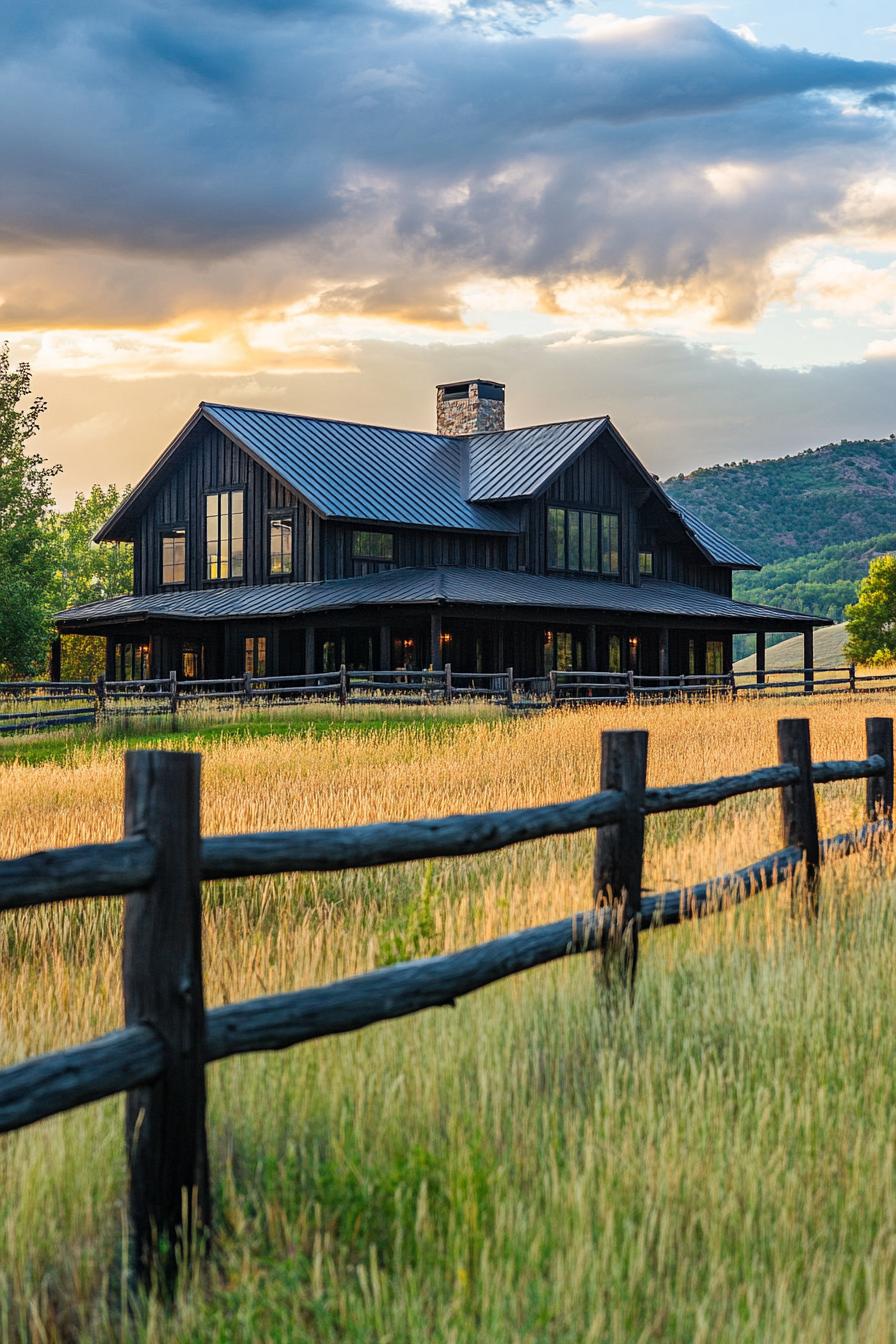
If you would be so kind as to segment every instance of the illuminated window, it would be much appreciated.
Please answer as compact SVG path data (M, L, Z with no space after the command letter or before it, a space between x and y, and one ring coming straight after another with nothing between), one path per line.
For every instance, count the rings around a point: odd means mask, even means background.
M639 574L642 576L653 576L654 570L654 555L652 550L643 550L639 552Z
M271 575L291 575L293 571L293 523L291 518L284 517L269 519L269 571Z
M114 667L115 681L144 681L150 678L151 650L150 642L138 643L116 643L114 650Z
M191 641L182 644L181 661L181 674L184 679L189 680L202 679L204 675L204 643Z
M186 580L186 557L185 528L171 530L161 536L161 580L163 585L174 584L183 584Z
M688 674L692 676L696 674L696 641L693 639L688 639Z
M244 638L244 671L251 676L262 677L266 676L266 636L252 636Z
M206 578L211 580L243 578L244 569L244 489L234 489L210 494L206 498Z

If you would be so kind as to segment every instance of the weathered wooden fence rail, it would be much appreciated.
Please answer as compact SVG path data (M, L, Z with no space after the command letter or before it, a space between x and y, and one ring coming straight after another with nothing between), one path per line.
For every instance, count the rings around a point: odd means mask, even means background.
M442 670L350 670L343 666L331 672L276 676L183 680L172 671L167 677L140 681L52 682L0 682L0 734L24 734L86 724L110 724L146 716L169 716L223 705L236 710L314 701L341 705L436 705L478 701L502 706L511 711L649 701L688 701L717 697L779 697L834 694L870 694L896 691L896 672L858 672L855 666L827 669L811 668L668 677L606 671L553 672L543 677L518 678L511 667L500 672L458 672L448 665Z
M212 1223L205 1132L205 1065L237 1054L274 1050L440 1006L510 975L571 955L600 951L608 978L633 983L639 934L710 913L787 880L806 914L817 913L819 868L892 832L894 768L892 719L874 718L866 722L866 756L859 760L812 763L808 720L792 719L779 722L779 764L738 776L667 788L646 788L647 733L638 731L603 733L600 792L572 802L496 813L338 828L202 838L199 825L199 755L159 751L126 753L124 840L48 851L0 862L0 911L11 912L79 897L124 895L124 1027L97 1040L0 1069L0 1133L124 1091L134 1269L146 1280L157 1272L169 1280L189 1246L202 1243ZM205 1010L202 982L201 881L285 872L331 871L493 851L525 841L594 829L597 833L592 908L555 922L501 937L461 951L391 966L326 985ZM641 893L645 819L652 815L708 806L763 790L779 790L784 846L741 869L692 887L651 895ZM865 779L865 825L843 835L819 840L815 806L816 785Z

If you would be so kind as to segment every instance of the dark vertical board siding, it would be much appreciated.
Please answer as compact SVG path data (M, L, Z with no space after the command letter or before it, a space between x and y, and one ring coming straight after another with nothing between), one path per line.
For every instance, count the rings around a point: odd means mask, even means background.
M197 426L174 468L159 485L140 518L135 544L135 592L150 593L161 590L159 535L169 526L187 527L187 588L196 589L213 586L205 580L205 493L218 487L244 486L246 492L244 521L245 535L244 578L237 583L258 584L267 582L267 522L269 510L294 510L296 533L294 548L294 579L298 581L322 577L319 567L315 570L314 530L320 521L308 506L225 435L206 424Z

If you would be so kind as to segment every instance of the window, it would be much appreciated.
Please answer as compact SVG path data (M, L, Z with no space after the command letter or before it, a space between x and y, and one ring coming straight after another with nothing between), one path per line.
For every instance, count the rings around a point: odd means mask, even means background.
M706 640L706 675L722 675L724 671L724 642L720 640Z
M352 533L351 548L353 575L363 575L393 568L394 540L393 534L382 532L362 530L356 530Z
M355 530L352 535L352 557L357 559L393 560L393 535L389 533Z
M244 639L244 671L251 676L262 677L266 676L266 636L249 636Z
M210 494L206 498L206 579L211 580L242 578L244 573L244 489L234 489Z
M269 520L269 571L272 576L283 575L291 575L293 571L293 523L291 517L274 517Z
M696 641L693 639L688 639L688 674L692 676L696 674Z
M174 584L182 584L186 582L186 557L185 528L176 528L161 535L161 580L163 585Z
M149 642L139 644L125 643L116 643L114 650L114 679L118 681L144 681L150 678L151 646Z
M204 643L191 641L183 644L181 654L181 674L184 679L189 680L202 679L204 675Z
M609 671L618 673L622 671L622 648L621 637L617 634L613 634L609 636L608 647L608 655Z
M615 514L604 514L594 511L549 506L547 521L547 569L595 574L599 573L612 576L619 574L619 516Z
M601 573L607 575L618 575L620 571L619 536L619 516L615 514L601 514Z
M642 576L652 577L654 573L654 555L652 550L641 550L639 553L639 574Z
M546 629L544 635L544 670L546 675L552 671L563 672L583 669L584 649L582 640L576 637L571 630Z

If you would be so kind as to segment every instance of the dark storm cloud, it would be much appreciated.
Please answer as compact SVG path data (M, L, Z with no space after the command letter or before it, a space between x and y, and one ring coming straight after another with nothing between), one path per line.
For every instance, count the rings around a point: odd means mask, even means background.
M856 176L873 168L890 149L891 124L878 112L896 66L753 46L705 18L679 16L610 28L596 41L527 35L526 24L546 6L470 3L448 23L375 0L118 0L114 3L48 0L16 13L0 53L0 111L9 132L0 144L0 247L10 251L73 245L208 259L292 241L302 268L351 278L413 266L440 271L447 287L471 271L535 275L549 283L567 274L606 270L659 284L733 274L730 312L746 316L756 300L755 272L772 246L818 228ZM749 161L762 170L745 194L719 192L706 182L705 168L728 160ZM869 112L844 115L833 91L877 100Z

